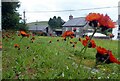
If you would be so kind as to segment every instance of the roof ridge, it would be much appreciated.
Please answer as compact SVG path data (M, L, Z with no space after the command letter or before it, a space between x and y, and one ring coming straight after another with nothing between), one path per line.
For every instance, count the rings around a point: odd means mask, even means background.
M69 20L64 24L62 25L65 26L82 26L86 25L86 22L85 17L78 17L76 18L72 18L74 19Z

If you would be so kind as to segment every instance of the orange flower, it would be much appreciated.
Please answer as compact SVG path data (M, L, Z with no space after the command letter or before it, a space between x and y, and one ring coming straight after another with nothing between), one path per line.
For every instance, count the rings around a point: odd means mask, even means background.
M83 40L82 43L84 46L87 46L87 40Z
M107 54L107 50L106 49L101 47L98 47L96 48L98 53L101 54Z
M69 31L67 31L62 34L62 37L66 37L64 38L69 37L73 38L74 36L74 32L67 30Z
M115 24L107 14L104 16L103 14L95 13L90 13L86 16L86 20L89 21L89 25L92 26L96 27L97 26L109 28L115 28ZM103 30L104 30L104 29L103 28Z
M95 41L93 40L91 40L88 46L90 48L95 48L96 46ZM84 46L87 46L88 42L88 40L83 40L82 43Z
M99 20L101 17L102 16L98 13L89 13L86 17L87 22L88 21Z
M107 14L106 15L101 17L98 21L100 25L108 28L115 28L115 24L110 18Z
M86 36L85 35L86 40L90 40L90 37Z
M114 56L110 50L105 50L107 49L100 47L95 48L97 49L96 60L102 62L104 62L108 64L111 63L115 63L120 64L120 60L119 62Z
M23 37L28 37L31 36L24 31L20 31L20 33L22 36Z
M71 39L75 37L71 35L70 37Z
M17 48L21 47L17 44L14 44L15 49L16 48Z
M96 46L96 44L94 40L91 40L92 48L95 48Z
M20 34L24 35L28 34L24 31L20 31Z
M119 62L113 55L111 51L108 51L110 61L114 63L120 64L120 60Z

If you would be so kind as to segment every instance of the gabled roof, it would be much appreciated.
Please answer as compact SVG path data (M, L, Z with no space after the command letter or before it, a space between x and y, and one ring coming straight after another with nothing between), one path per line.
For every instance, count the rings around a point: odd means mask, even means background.
M77 17L79 18L74 18L69 20L64 24L61 26L66 27L82 27L86 25L87 24L87 20L86 22L85 17Z

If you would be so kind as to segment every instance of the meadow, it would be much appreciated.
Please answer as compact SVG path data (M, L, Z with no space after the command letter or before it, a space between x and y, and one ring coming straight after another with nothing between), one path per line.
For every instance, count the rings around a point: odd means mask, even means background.
M2 40L2 78L5 79L9 79L7 78L14 79L120 79L120 74L119 65L114 63L108 64L102 64L95 67L96 59L95 57L96 53L96 49L94 48L88 48L85 54L80 53L80 51L83 47L83 46L80 41L76 38L71 39L68 41L64 41L62 37L56 37L38 36L34 36L34 42L30 40L33 38L31 35L29 38L25 37L22 39L21 40L22 36L18 36L18 34L14 32L15 33L11 33L9 32L10 37L4 37ZM115 57L120 60L120 58L118 58L118 41L103 39L94 39L96 43L97 46L101 46L107 49L111 50ZM75 42L77 42L74 47L70 42L70 41ZM19 45L19 49L14 47L15 43ZM9 34L5 32L3 35Z

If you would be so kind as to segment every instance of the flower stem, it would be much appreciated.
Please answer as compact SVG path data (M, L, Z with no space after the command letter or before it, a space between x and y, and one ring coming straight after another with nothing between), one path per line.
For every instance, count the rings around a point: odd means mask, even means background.
M90 42L92 39L98 28L96 26L96 28L90 38L90 41L89 39L87 45L82 48L80 52L81 53L82 53L83 49L84 51L82 55L84 54L85 56L85 53L89 44L90 44ZM78 71L78 70L83 59L81 57L80 63L79 63L77 71Z
M87 46L85 46L84 54L86 52L87 48L90 43L90 42L92 39L98 28L96 27L93 33L90 37L90 40L88 40Z

